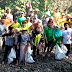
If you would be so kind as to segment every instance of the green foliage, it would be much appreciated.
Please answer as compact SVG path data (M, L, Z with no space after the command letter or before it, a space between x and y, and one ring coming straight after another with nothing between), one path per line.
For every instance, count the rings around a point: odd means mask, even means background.
M0 19L4 14L4 9L1 9L0 7Z

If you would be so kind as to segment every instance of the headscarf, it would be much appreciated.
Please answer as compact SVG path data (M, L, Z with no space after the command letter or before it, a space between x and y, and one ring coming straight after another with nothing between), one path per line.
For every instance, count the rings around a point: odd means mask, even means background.
M59 26L55 26L55 28L58 27L58 30L54 29L53 34L54 34L56 38L62 36L62 32L60 31Z

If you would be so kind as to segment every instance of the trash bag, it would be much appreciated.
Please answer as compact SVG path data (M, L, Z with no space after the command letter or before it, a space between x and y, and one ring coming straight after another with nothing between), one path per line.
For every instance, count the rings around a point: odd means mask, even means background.
M64 54L66 54L68 50L67 47L63 44L61 44L61 50L62 50Z
M30 46L29 45L28 52L26 52L25 57L25 62L30 63L35 63L35 60L34 62L32 55L31 57L32 51Z
M57 43L55 53L55 59L57 60L61 60L65 58L66 56L61 49Z
M8 64L12 63L15 58L16 60L16 54L15 49L12 48L11 51L8 56L8 63L7 61Z

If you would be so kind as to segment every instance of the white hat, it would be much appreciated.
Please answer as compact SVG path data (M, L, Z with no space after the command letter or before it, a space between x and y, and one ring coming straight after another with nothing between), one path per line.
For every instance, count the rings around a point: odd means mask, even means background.
M14 30L20 31L19 28L17 28Z
M63 12L62 15L65 15Z

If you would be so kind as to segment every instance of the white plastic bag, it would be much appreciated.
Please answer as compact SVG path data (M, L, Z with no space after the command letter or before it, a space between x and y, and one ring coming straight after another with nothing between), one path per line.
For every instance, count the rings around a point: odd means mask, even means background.
M25 62L30 63L34 63L35 61L34 62L32 55L31 57L32 51L30 46L29 46L28 50L28 54L26 51L25 58Z
M57 43L55 53L55 59L57 60L61 60L65 58L66 56L61 49Z
M12 63L15 58L16 60L16 54L15 49L12 48L10 54L8 56L8 64Z
M66 46L62 44L61 45L61 50L64 51L62 52L66 54L68 50Z

